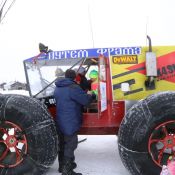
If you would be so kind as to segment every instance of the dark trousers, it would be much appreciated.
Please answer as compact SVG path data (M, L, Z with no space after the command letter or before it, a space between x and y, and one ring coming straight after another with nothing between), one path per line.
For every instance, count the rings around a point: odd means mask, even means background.
M75 159L74 151L76 150L78 143L78 137L77 133L72 134L74 135L68 135L70 136L62 134L59 130L58 132L59 141L59 145L58 158L59 163L63 163L64 159L68 159L74 161Z

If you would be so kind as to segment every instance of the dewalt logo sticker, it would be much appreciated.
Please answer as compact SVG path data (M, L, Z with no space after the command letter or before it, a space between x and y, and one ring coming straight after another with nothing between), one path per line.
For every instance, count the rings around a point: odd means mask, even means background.
M138 63L138 59L137 55L123 55L121 56L113 56L112 59L113 63L116 64L137 64Z

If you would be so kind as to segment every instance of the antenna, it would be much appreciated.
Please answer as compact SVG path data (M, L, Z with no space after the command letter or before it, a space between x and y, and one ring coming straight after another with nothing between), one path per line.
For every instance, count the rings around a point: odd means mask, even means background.
M90 9L90 5L88 3L88 15L89 19L90 29L92 41L93 49L94 47L94 41L93 30L91 18Z
M146 40L146 44L147 46L147 42L148 40L147 41L148 31L148 27L149 21L149 17L147 15L146 20L146 38L145 36Z

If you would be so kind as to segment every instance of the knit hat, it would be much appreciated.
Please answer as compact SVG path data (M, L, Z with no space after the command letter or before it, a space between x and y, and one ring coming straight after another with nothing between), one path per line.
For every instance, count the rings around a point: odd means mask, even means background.
M89 75L90 78L98 78L98 72L96 70L92 70Z

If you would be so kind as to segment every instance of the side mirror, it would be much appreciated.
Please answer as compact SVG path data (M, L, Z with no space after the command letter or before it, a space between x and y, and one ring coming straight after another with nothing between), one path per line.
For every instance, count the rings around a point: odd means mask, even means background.
M43 45L45 44L39 43L39 50L41 54L41 52L48 53L48 46Z

